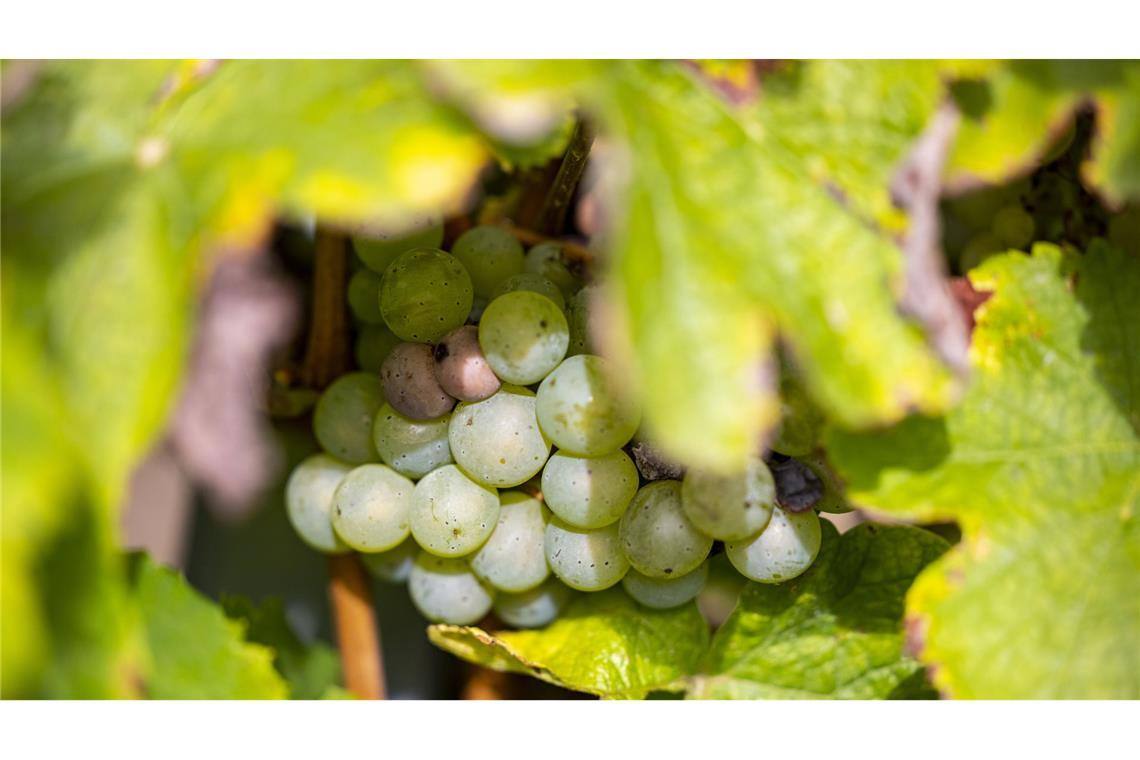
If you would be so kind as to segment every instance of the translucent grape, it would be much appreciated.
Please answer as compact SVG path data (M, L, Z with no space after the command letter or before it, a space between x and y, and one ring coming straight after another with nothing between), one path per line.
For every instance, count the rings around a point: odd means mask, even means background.
M352 314L358 321L368 324L384 324L384 320L380 311L379 296L382 279L380 275L369 269L363 268L353 274L349 281L347 289L347 300Z
M537 393L537 414L542 430L558 448L580 456L600 456L618 450L631 439L640 422L640 412L633 400L624 397L611 367L603 358L591 355L569 357L543 380Z
M524 271L524 254L521 244L511 234L501 227L490 225L483 225L468 230L457 239L451 253L460 261L470 274L475 294L487 298L491 297L499 283L511 276Z
M768 526L757 536L743 541L725 543L726 553L733 566L745 577L761 583L779 583L797 577L809 568L818 553L821 541L821 531L818 517L813 510L797 513L789 513L776 506Z
M500 509L498 521L490 537L470 560L471 567L477 576L501 591L523 592L540 584L550 575L544 553L544 532L548 514L540 501L524 493L516 491L506 491L500 494Z
M569 344L569 333L565 316L552 300L542 295L527 291L516 291L494 299L488 306L480 321L478 330L479 344L488 363L496 375L505 382L521 385L537 383L562 362Z
M384 361L393 348L401 342L383 323L375 325L365 325L360 329L355 344L355 357L359 369L373 373L378 373Z
M392 349L381 368L380 374L384 397L391 406L402 414L413 419L428 420L437 418L450 412L456 401L443 390L436 378L434 356L430 346L413 343L401 343Z
M692 469L685 474L681 491L683 509L696 528L708 535L721 540L742 540L759 532L767 525L776 502L776 490L774 478L767 465L758 457L751 457L744 472L728 475Z
M388 583L398 584L408 581L415 559L421 550L417 543L409 537L396 547L383 552L360 554L361 561L372 576Z
M433 343L449 331L465 322L472 306L472 280L461 263L454 257L440 250L422 248L407 251L394 260L385 273L380 292L380 308L387 326L401 339L414 342Z
M488 539L497 523L500 507L498 495L495 489L482 486L471 480L454 465L446 465L428 474L414 488L411 515L411 533L422 548L436 555L446 557L459 557L473 553Z
M696 528L686 515L681 503L681 483L674 480L660 480L649 484L639 490L619 524L622 549L633 567L647 576L664 579L686 574L696 569L708 556L714 540Z
M708 561L699 566L696 570L676 578L664 579L652 578L632 569L622 580L623 587L634 600L643 605L655 609L667 609L677 607L697 597L703 589L708 577Z
M545 533L544 546L547 561L553 573L568 586L582 591L598 591L612 586L619 582L629 569L630 565L622 550L617 524L591 530L576 528L553 516L548 522Z
M548 241L534 246L526 253L524 265L526 271L543 276L559 288L567 302L581 287L581 282L571 271L567 264L560 244L552 241Z
M459 403L449 423L449 441L452 454L458 466L475 481L489 486L507 488L522 484L540 471L550 454L550 442L543 434L537 422L535 394L527 389L504 384L498 392L483 401Z
M551 299L561 311L565 309L565 298L562 292L553 282L542 275L530 272L523 272L511 276L499 283L492 295L492 300L509 292L524 291L537 293Z
M352 470L342 479L333 496L332 517L333 528L345 543L360 552L381 552L395 547L407 538L410 532L409 524L413 489L413 482L383 464L366 464Z
M555 578L550 578L544 583L532 589L519 593L497 593L493 608L496 615L506 624L515 628L536 628L543 627L554 621L575 594L571 589Z
M380 378L372 373L354 372L342 376L327 387L318 400L313 413L313 430L318 442L325 451L346 462L353 464L361 464L378 459L373 447L371 429L375 415L384 402Z
M430 621L458 625L468 625L477 622L491 610L494 599L494 591L485 585L472 573L465 560L433 556L426 552L421 552L414 562L408 581L409 594L415 607Z
M382 461L397 472L409 478L417 479L452 461L448 439L448 416L442 416L432 420L415 420L402 415L386 403L377 414L373 429L373 441Z
M305 459L294 468L286 484L285 499L288 517L296 532L305 543L318 551L331 554L348 552L349 548L334 532L331 520L331 512L334 493L341 480L352 470L351 466L326 454L316 454Z
M632 460L623 451L619 450L600 457L579 457L558 451L551 456L543 469L541 484L544 500L552 512L571 525L587 529L603 527L620 519L637 491L639 482L637 470Z
M380 274L384 273L389 265L401 254L414 248L439 248L443 241L444 231L442 219L439 215L421 215L401 224L379 222L367 223L354 229L353 245L361 261L371 269Z
M448 333L434 348L435 370L436 379L447 394L463 401L477 401L488 397L500 389L501 383L488 364L478 343L478 328L473 325L464 325Z
M567 310L567 315L570 337L568 356L593 353L592 342L590 335L590 320L591 300L594 296L595 288L587 287L580 290L568 301Z

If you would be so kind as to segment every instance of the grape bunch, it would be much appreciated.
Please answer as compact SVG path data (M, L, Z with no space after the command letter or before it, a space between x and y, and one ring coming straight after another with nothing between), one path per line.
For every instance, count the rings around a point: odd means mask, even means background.
M801 575L817 557L821 533L816 509L845 509L824 463L810 460L811 424L785 424L788 456L755 457L745 472L730 476L668 466L639 435L641 413L607 360L591 352L589 322L590 290L566 263L558 243L542 243L526 252L514 236L496 225L471 228L445 253L440 220L427 219L401 234L363 228L353 242L362 266L351 276L347 299L358 326L356 370L334 380L313 409L313 431L323 452L306 458L291 473L286 490L287 515L302 540L324 553L359 552L370 573L387 582L407 583L414 605L431 621L474 624L491 611L508 626L544 627L578 594L620 586L638 603L658 610L684 604L700 594L708 577L710 553L722 551L741 574L754 581L775 584Z

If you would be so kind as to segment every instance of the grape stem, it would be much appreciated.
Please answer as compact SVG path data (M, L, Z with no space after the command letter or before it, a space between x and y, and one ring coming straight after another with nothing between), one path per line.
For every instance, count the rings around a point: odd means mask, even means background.
M299 373L303 383L312 388L322 388L351 368L347 299L347 241L343 234L319 226L316 233L311 312L306 350ZM346 688L362 699L384 699L385 693L379 626L372 607L370 590L364 568L356 554L330 556L329 567L330 580L329 591Z
M585 122L578 121L553 183L546 197L536 226L539 231L553 235L558 234L563 228L566 216L574 193L585 169L594 137L593 132Z

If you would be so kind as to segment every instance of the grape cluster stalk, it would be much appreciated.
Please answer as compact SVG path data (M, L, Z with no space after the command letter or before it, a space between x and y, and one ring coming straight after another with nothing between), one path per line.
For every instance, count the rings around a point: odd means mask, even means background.
M735 570L754 582L780 584L807 571L819 551L821 534L817 510L844 510L826 466L792 435L784 453L753 457L745 471L729 474L659 466L660 459L640 456L654 445L641 430L641 411L609 361L594 352L590 337L591 292L556 242L541 242L527 251L507 228L486 224L466 231L444 252L442 220L426 217L401 230L362 226L352 239L359 263L348 284L348 303L356 325L356 369L341 374L322 392L313 412L313 433L322 450L302 461L289 476L285 501L290 522L306 545L333 556L357 553L369 572L383 581L406 584L415 607L430 621L472 625L491 613L516 629L542 627L554 621L576 595L618 586L642 606L666 610L699 596L708 578L710 554L723 550Z

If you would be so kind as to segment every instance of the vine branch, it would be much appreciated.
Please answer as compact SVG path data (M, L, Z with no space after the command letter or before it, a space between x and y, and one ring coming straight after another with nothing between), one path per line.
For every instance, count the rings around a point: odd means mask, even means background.
M563 229L567 212L575 191L585 169L594 137L592 130L584 122L578 121L554 181L546 197L536 226L538 230L546 234L556 235Z

